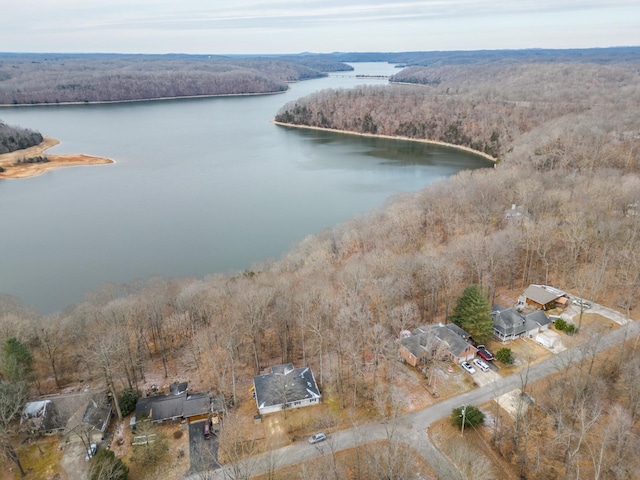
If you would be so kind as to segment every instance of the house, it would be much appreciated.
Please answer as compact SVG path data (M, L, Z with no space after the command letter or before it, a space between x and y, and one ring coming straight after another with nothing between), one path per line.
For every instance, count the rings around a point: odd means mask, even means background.
M457 363L475 358L477 350L469 343L470 335L461 328L454 324L436 324L420 327L413 331L410 336L406 336L400 340L399 355L409 364L415 367L429 359L435 359L448 360Z
M411 335L405 337L400 340L399 351L399 355L405 362L414 367L415 367L420 363L424 363L429 357L428 355L431 350L431 336L427 335L427 327L422 327L413 331Z
M518 300L518 304L523 306L528 305L540 310L547 310L559 306L566 306L568 300L566 293L553 287L542 285L530 285L523 293Z
M164 394L148 397L138 399L135 411L135 417L137 422L143 419L149 419L154 422L161 423L167 420L172 420L181 419L183 415L183 408L188 393L184 392L178 395L170 395Z
M490 315L494 322L493 326L494 336L504 343L504 342L527 336L532 338L538 333L543 330L547 330L551 321L540 309L524 315L515 308L504 308L498 305L494 305Z
M56 433L61 434L68 433L80 426L92 433L96 433L102 436L107 429L112 413L112 407L105 392L85 392L78 394L49 396L38 400L26 403L22 412L21 423L22 428L33 433L52 434Z
M260 414L267 414L290 408L299 408L321 402L321 396L313 374L310 368L306 367L300 368L294 368L292 363L271 367L271 373L255 376L253 380L256 403Z
M99 432L103 435L108 427L109 421L112 415L112 407L105 395L96 394L91 397L82 417L82 423L91 427L93 431Z
M184 419L191 422L207 418L212 411L212 401L209 393L188 393L187 382L173 384L170 389L171 394L163 394L139 398L136 404L135 415L130 422L130 426L134 427L137 422L145 419L149 419L154 422L159 423L170 420Z
M24 406L20 422L23 429L32 433L42 433L49 434L64 431L66 424L60 417L55 405L52 400L36 400L38 401L27 402Z

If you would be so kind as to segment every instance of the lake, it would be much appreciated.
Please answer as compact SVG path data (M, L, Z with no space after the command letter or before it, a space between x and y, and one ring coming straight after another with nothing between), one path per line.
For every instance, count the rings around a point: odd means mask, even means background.
M386 80L358 78L354 75L389 75L398 71L385 63L353 64L357 71L293 84L287 93L276 95L175 100L119 104L0 108L0 119L6 123L31 128L62 142L49 153L83 153L115 159L114 165L62 168L31 179L0 180L0 290L47 314L83 300L86 292L97 289L102 283L127 283L154 275L178 277L242 271L258 261L279 257L304 237L382 205L392 194L416 190L463 169L490 167L489 161L464 151L418 143L281 127L269 123L281 106L294 99L324 88L347 88L362 84L387 84Z

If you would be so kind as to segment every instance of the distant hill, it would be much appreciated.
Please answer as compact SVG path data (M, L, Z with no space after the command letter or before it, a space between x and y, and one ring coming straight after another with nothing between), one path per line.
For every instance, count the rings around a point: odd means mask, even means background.
M305 59L331 60L337 62L385 62L410 66L445 65L457 65L492 62L497 60L504 61L533 63L531 62L553 62L557 63L574 62L606 63L635 60L640 59L640 47L635 45L630 47L590 48L586 49L537 49L503 50L451 51L403 52L337 52L326 54L305 54Z
M49 54L25 54L5 53L0 55L0 104L10 105L91 102L113 102L177 97L276 93L287 90L287 82L291 82L326 76L326 71L352 68L329 59L315 60L304 58L253 57L233 58L221 56L189 55Z

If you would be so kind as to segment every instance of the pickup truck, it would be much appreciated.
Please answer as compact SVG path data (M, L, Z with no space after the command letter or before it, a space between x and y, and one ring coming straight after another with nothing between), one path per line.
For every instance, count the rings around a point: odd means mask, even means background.
M476 348L478 352L478 356L481 358L486 361L493 361L494 357L492 353L488 350L486 348L484 345L478 345Z

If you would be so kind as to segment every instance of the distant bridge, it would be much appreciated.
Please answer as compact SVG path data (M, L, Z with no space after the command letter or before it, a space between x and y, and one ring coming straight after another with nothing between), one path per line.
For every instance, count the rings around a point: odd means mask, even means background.
M388 79L389 77L390 76L382 75L366 75L360 74L356 75L352 74L330 74L329 77L338 78L356 78L377 79Z

